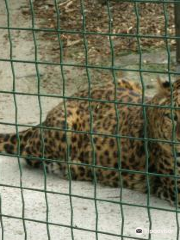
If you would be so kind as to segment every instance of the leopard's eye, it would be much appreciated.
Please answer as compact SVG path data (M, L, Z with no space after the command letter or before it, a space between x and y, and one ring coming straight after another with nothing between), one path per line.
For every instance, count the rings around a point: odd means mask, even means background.
M170 113L165 113L165 117L169 118L171 121L173 117L175 122L176 121L178 120L177 114L176 116L175 112L173 115Z

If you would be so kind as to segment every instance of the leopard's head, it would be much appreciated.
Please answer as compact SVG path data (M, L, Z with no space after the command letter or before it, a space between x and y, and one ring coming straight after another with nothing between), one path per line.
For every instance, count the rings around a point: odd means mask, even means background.
M172 83L168 82L163 82L158 79L158 93L154 96L150 102L151 106L149 106L147 111L148 117L147 115L148 121L148 137L159 140L158 144L159 144L167 150L172 151L172 146L175 146L177 151L180 153L180 79L179 79Z

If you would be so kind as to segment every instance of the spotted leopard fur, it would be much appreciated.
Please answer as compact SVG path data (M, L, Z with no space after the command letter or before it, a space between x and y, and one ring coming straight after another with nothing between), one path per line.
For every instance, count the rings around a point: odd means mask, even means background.
M149 180L150 192L173 203L180 202L180 181L177 177L180 173L180 145L176 144L173 140L180 140L180 110L173 110L174 121L170 118L172 117L170 108L163 108L164 105L170 106L173 98L173 103L175 107L180 106L180 80L177 80L170 89L169 83L161 83L159 80L159 91L154 97L145 99L146 109L141 104L143 99L140 87L132 82L121 80L115 85L111 83L104 86L92 89L90 95L88 91L82 91L66 101L66 115L63 103L61 103L49 112L43 124L31 128L18 134L0 134L0 152L5 152L11 154L20 154L22 158L25 158L28 164L34 167L40 167L44 166L47 171L58 174L67 179L70 175L72 179L92 181L96 177L97 181L110 186L115 187L121 186L145 192L147 191L147 177ZM172 139L173 126L172 121L175 123L175 139ZM177 161L175 161L174 153L177 155ZM91 100L90 104L87 100L89 96ZM146 125L144 118L146 114ZM177 189L178 195L175 194ZM167 178L164 174L168 174Z

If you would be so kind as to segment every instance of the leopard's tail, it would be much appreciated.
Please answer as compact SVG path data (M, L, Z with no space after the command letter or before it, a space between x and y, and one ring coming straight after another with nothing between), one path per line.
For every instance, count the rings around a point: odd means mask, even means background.
M13 154L21 154L26 145L26 143L30 137L31 137L33 133L33 129L31 128L24 131L20 132L16 134L17 133L9 134L0 134L0 152L4 153Z

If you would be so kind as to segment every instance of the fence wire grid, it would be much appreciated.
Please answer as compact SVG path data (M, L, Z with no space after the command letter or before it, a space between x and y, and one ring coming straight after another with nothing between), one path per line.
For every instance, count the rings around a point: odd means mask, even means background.
M7 46L5 46L9 52L9 58L4 58L0 55L0 63L5 62L10 65L12 78L12 90L4 90L0 87L0 94L6 95L10 94L13 98L15 113L15 119L14 123L1 121L0 125L14 127L18 136L18 150L16 154L12 154L0 153L1 156L16 157L18 162L20 177L19 185L12 185L0 182L0 187L20 190L21 194L22 208L21 217L14 215L5 214L3 210L3 197L1 192L0 201L1 240L6 240L6 228L4 224L5 219L16 220L22 221L23 230L22 234L24 239L29 239L29 231L27 231L27 222L31 222L44 224L46 228L47 240L52 239L50 227L54 226L66 229L70 229L70 239L81 239L75 237L75 231L82 231L94 234L94 239L136 239L154 239L152 234L148 233L145 237L141 235L127 235L125 230L126 220L126 215L123 209L127 206L146 210L148 218L148 229L152 229L153 225L152 211L164 211L173 213L176 219L176 236L174 239L179 239L179 210L177 201L174 208L159 207L151 205L150 196L150 183L149 176L154 175L161 177L172 177L172 176L149 172L148 168L149 164L149 159L148 142L162 141L164 140L148 138L147 133L147 124L146 109L150 106L155 108L168 108L169 106L148 105L145 100L147 83L144 80L144 74L151 74L160 75L167 78L171 85L172 79L179 75L177 68L172 68L172 56L171 49L176 50L176 56L177 62L180 61L180 18L180 1L159 1L155 0L149 1L145 0L115 1L106 0L104 1L70 0L62 1L58 0L44 1L24 1L26 7L25 11L21 5L23 14L29 17L29 27L18 27L13 24L13 20L11 16L13 9L13 1L8 0L4 0L0 2L4 7L6 20L6 24L2 25L0 20L0 30L7 32ZM146 175L147 193L146 204L142 205L138 203L132 204L123 200L123 188L118 189L119 197L115 200L99 198L96 171L100 166L96 166L96 152L93 137L102 133L93 132L93 111L91 107L92 102L109 102L105 100L95 100L91 98L91 90L94 84L92 78L94 78L92 71L101 71L105 71L105 75L111 76L111 80L114 84L115 90L117 87L117 79L119 75L129 73L136 75L142 88L142 103L121 103L130 106L140 106L143 110L143 116L145 124L143 125L144 135L143 139L132 137L132 140L143 140L146 157L146 170L138 173ZM52 161L57 161L53 159L46 159L44 145L43 131L49 129L42 124L44 120L42 102L42 97L55 98L62 101L65 113L65 121L67 118L67 113L66 104L67 100L72 99L82 101L84 97L72 96L67 95L67 74L66 67L79 69L85 71L87 81L86 83L89 97L84 99L89 103L90 132L86 132L69 129L66 121L65 129L51 128L55 130L64 131L66 135L73 132L79 134L83 133L89 134L92 147L92 166L94 179L93 184L93 197L85 196L80 193L75 195L72 190L72 185L71 166L75 163L71 162L71 154L68 141L67 143L67 157L68 161L64 161L68 166L68 192L53 191L48 189L47 184L48 175L44 163L45 160ZM20 151L20 141L19 132L21 127L29 128L36 127L40 129L41 140L43 144L42 154L42 158L39 158L43 163L44 189L33 187L25 187L23 180L23 174L22 157ZM103 231L98 228L100 223L98 206L98 202L114 204L119 206L120 216L119 233L115 233L108 231ZM94 205L95 219L94 228L90 229L76 226L74 222L74 211L73 198L93 201ZM50 221L49 210L48 194L68 197L70 205L70 224L64 224ZM17 99L19 95L37 98L40 116L38 125L19 123L18 119L19 109ZM18 63L32 65L35 67L37 84L37 93L24 92L17 89L17 73L14 65ZM44 194L46 209L46 220L41 220L34 218L28 218L26 215L26 203L24 195L24 191L31 191ZM34 51L34 60L20 59L14 57L14 31L27 32L32 35ZM61 93L55 93L42 91L42 81L41 66L58 67L61 74ZM167 68L146 68L143 61L143 52L148 48L150 43L155 48L163 45L167 58ZM157 32L155 32L158 22L155 24L155 28L149 34L146 30L151 21L147 23L145 29L142 25L143 19L142 13L145 8L152 4L156 8L161 8L163 27ZM51 58L44 61L39 56L39 34L44 35L47 41L56 42L54 48L56 59ZM134 18L133 27L129 26L125 31L121 31L121 26L118 26L120 30L118 32L116 21L116 6L124 7L124 17L132 20L130 15L126 16L126 10L131 8ZM138 57L138 67L127 67L117 64L117 52L126 51L125 56L131 53L136 53ZM119 156L119 169L109 168L119 172L119 178L122 185L122 173L135 174L139 171L124 169L121 166L121 161L120 157L121 147L120 139L130 137L118 135L118 129L116 129L117 134L102 134L103 136L116 138ZM115 93L115 101L108 101L114 104L118 126L119 121L118 117L119 115L117 105L120 103ZM169 140L163 142L170 143L175 142L175 126L173 126L173 141ZM176 181L176 199L178 194L177 176L173 176ZM169 5L174 14L169 17ZM173 115L173 96L171 100L171 110ZM102 53L102 62L98 63L99 57ZM105 17L105 25L102 21L101 16ZM98 23L99 20L105 28L103 29ZM81 54L77 51L83 47ZM90 9L87 8L92 6L95 12ZM145 12L151 16L151 11ZM86 166L86 164L79 163L79 165ZM71 52L72 47L76 52ZM168 234L166 239L171 239ZM60 236L58 239L66 239ZM75 10L71 7L76 5ZM102 52L98 49L104 48ZM68 17L72 20L68 22ZM171 86L171 95L173 95ZM99 40L100 44L96 45Z

